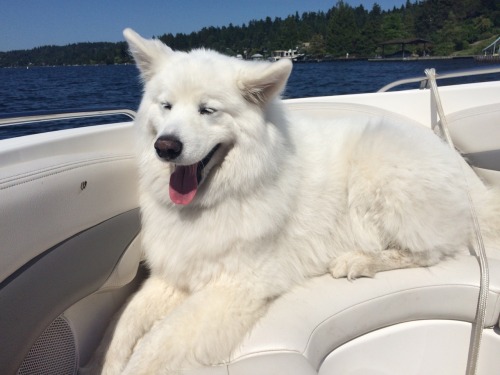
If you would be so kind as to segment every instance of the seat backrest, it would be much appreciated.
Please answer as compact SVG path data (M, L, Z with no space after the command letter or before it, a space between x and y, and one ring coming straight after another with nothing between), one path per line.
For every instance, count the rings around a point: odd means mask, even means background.
M451 135L456 147L462 152L464 156L477 172L486 182L500 186L500 103L496 103L477 107L457 112L447 115L448 124Z

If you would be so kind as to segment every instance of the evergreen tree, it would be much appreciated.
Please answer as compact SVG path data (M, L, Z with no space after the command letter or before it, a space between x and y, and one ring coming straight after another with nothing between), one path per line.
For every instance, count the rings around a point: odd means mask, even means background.
M353 8L346 4L343 0L339 0L333 9L328 23L327 42L328 49L334 56L344 56L349 53L356 53L361 34L359 28L357 27L355 15Z

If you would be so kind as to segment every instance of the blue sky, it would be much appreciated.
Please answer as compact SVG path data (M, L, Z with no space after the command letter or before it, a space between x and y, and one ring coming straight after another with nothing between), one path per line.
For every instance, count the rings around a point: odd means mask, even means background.
M107 41L112 42L123 40L121 32L126 27L131 27L144 36L149 37L170 33L189 33L208 26L240 25L254 19L284 17L297 11L301 14L306 11L325 11L334 6L337 0L170 0L0 0L0 51L8 51L18 49L29 49L44 45L65 45L70 43ZM376 1L384 10L405 4L407 0L384 0L372 1L344 0L353 7L361 4L370 11Z

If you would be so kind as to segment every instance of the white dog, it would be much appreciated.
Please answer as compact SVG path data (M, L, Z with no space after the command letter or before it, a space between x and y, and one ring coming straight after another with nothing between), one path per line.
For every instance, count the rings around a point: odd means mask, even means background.
M137 116L140 174L140 202L142 211L144 248L151 275L142 288L130 301L119 321L105 359L104 374L172 374L181 369L224 362L266 310L270 302L307 278L330 272L335 277L356 278L391 269L432 265L457 252L466 250L472 235L471 222L461 169L455 153L428 129L376 121L365 123L345 121L327 124L289 117L279 99L293 65L285 59L275 63L241 61L206 50L195 50L189 53L175 52L157 40L145 40L128 28L124 33L144 81L144 95ZM472 192L486 235L500 231L498 196L484 189Z

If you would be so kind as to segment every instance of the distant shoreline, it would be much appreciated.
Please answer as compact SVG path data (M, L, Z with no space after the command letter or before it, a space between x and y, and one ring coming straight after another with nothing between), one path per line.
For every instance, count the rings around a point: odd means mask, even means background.
M336 63L347 63L359 61L378 62L384 63L397 62L413 62L439 60L474 60L479 63L500 63L500 56L496 55L465 55L461 56L435 56L413 57L397 57L381 58L353 57L348 58L342 57L333 58L329 57L323 58L312 58L301 60L294 60L293 64L309 64L335 62ZM63 67L88 67L111 66L120 66L135 65L131 63L126 63L106 64L72 64L50 65L36 65L32 64L25 66L20 66L0 67L6 69L23 69L40 68Z

